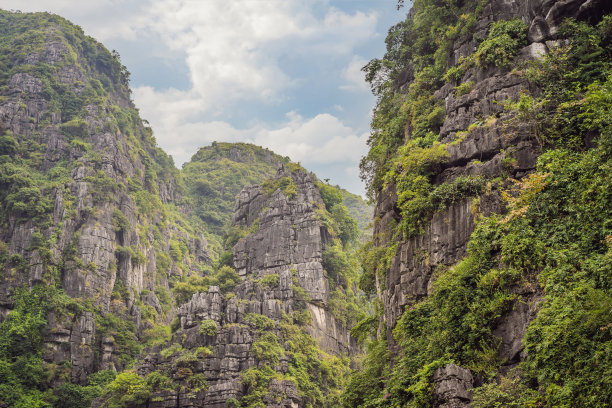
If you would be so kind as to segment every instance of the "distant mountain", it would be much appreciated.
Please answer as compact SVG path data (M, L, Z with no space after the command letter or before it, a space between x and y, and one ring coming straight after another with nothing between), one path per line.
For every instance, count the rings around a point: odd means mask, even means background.
M226 143L215 142L210 146L202 147L192 158L190 162L184 164L182 173L187 189L187 194L193 206L194 213L205 222L213 233L220 234L231 220L237 194L247 185L258 184L274 176L281 165L289 162L289 158L280 156L269 150L255 145L243 143Z

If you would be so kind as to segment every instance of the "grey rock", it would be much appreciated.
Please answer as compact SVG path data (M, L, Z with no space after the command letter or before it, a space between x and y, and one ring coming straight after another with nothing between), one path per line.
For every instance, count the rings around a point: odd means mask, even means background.
M469 407L472 397L470 390L473 386L473 378L469 370L463 368L452 364L439 368L434 372L433 379L434 384L433 397L433 406L439 408L458 408Z

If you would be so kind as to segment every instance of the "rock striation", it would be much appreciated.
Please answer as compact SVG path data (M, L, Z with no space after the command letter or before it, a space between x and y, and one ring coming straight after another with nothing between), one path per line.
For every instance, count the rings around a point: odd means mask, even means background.
M169 291L168 277L173 273L189 275L196 268L195 263L209 263L209 249L200 229L188 234L167 218L166 205L181 200L172 159L155 146L151 131L140 118L130 98L126 72L117 57L62 18L48 14L22 15L2 11L4 51L9 62L3 69L7 76L0 93L0 135L12 155L2 154L0 239L4 272L0 274L0 319L6 318L13 307L13 296L18 289L43 284L57 287L79 304L88 303L90 312L65 313L49 309L44 352L46 363L70 365L70 378L76 383L85 385L88 375L100 368L122 369L126 365L118 357L122 349L98 318L112 314L134 323L134 341L156 322L170 321L173 316L162 312L157 293ZM182 259L166 259L160 264L159 257L169 252L169 241L182 241L189 250ZM18 40L15 46L6 46L24 32L18 26L28 19L41 34L40 39ZM142 319L142 309L152 307L155 311L155 318ZM117 299L119 287L126 289L121 299Z
M238 401L250 391L243 374L250 369L261 369L266 363L254 349L261 337L271 333L280 343L280 357L273 364L274 371L287 376L294 372L290 341L298 341L288 337L283 325L297 313L307 313L306 324L299 327L323 352L338 356L355 353L358 348L341 321L328 308L329 286L327 274L322 265L323 249L331 236L317 216L317 210L324 206L313 176L303 171L289 171L281 168L274 179L291 178L296 188L295 196L288 196L279 188L268 194L261 185L246 186L237 198L233 220L235 226L252 231L234 245L233 262L240 281L231 294L222 294L217 286L210 286L207 292L194 294L190 300L177 309L180 326L168 347L179 344L182 351L169 358L163 358L164 352L158 348L150 352L136 371L143 377L154 371L165 372L184 389L189 390L189 379L181 373L189 369L189 377L204 375L208 387L200 392L177 391L158 391L153 394L146 406L152 408L171 406L176 407L203 407L218 408L230 406L228 401ZM266 407L285 408L305 407L313 402L300 390L302 385L293 380L272 379L262 400ZM211 321L217 329L207 334L201 331L202 324L210 325ZM196 353L196 357L184 364L179 362L187 353ZM261 321L270 325L267 332L262 331ZM198 355L197 349L204 347L209 351ZM252 316L263 316L263 320L254 320Z
M499 101L519 98L521 91L530 88L527 80L517 72L492 66L485 69L474 67L468 69L458 83L473 83L471 90L464 95L456 96L453 84L446 84L434 93L434 99L443 103L446 116L440 130L440 141L447 144L448 158L434 178L436 185L453 180L460 176L483 176L488 179L507 174L518 180L534 169L540 150L540 142L528 124L510 120ZM391 185L378 193L376 200L374 234L379 246L398 245L386 274L378 284L380 300L384 306L384 326L389 340L393 344L393 330L406 307L413 305L431 293L437 268L449 268L465 256L467 244L475 227L475 213L504 213L505 209L499 194L495 191L484 193L480 198L478 206L474 207L472 199L460 201L435 214L421 235L404 240L393 241L387 232L400 220L395 187ZM512 66L543 57L556 42L559 26L564 18L595 19L611 7L606 2L578 0L557 1L537 0L492 0L485 5L472 32L456 40L453 45L449 65L453 66L476 51L480 40L486 38L491 23L500 20L521 19L528 27L527 44L514 59ZM510 368L520 361L522 348L521 341L530 322L535 316L539 295L534 287L532 291L520 291L510 312L501 318L494 334L500 338L499 355ZM434 406L457 407L468 406L470 399L468 390L472 387L472 379L468 370L455 366L438 370L434 376L436 386ZM403 92L413 78L410 67L396 79L397 92ZM485 125L468 129L472 124L485 121Z

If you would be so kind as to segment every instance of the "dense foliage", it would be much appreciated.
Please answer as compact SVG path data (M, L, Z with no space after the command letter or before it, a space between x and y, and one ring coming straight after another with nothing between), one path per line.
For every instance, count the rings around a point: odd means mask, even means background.
M486 191L503 196L508 212L502 215L479 215L479 200L473 202L478 223L468 245L468 256L455 265L434 271L435 282L430 295L406 308L393 331L393 343L400 347L391 367L384 330L377 337L378 322L368 317L353 329L362 338L372 337L362 371L354 372L343 398L344 407L431 406L433 389L432 376L436 369L450 363L470 369L483 385L474 390L474 407L520 406L606 407L611 398L610 369L612 262L611 226L612 212L612 70L612 18L606 15L597 27L568 19L559 31L562 41L542 59L517 68L517 75L523 75L538 92L523 92L517 101L504 101L506 128L510 132L518 121L526 123L543 150L534 172L518 180L502 177L492 180L458 177L454 182L435 185L432 178L441 170L447 152L437 141L434 104L414 115L443 82L459 83L468 69L486 68L490 64L509 70L512 59L525 43L526 26L520 21L501 21L491 25L488 37L482 40L476 52L446 71L447 46L457 32L471 25L481 6L450 1L416 0L414 15L389 31L385 59L372 61L365 69L379 100L375 113L369 153L362 163L362 171L369 184L371 197L389 187L396 188L401 215L397 230L393 227L363 249L364 274L359 282L364 291L374 292L376 278L382 281L395 252L398 238L420 234L436 210L464 197L477 196ZM522 302L537 306L537 317L530 324L524 339L526 357L515 372L500 376L499 338L492 333L502 317ZM395 79L408 68L414 80L400 93Z
M257 146L243 143L219 143L215 142L210 146L201 148L192 158L190 162L184 164L183 173L188 193L196 214L218 235L223 235L223 231L229 226L236 197L245 185L258 184L275 175L279 166L284 163L288 163L288 158L279 156L268 150Z
M24 126L0 122L0 229L32 231L28 247L15 249L9 242L0 242L0 284L11 291L1 294L3 305L13 309L0 324L0 405L19 407L86 407L99 396L109 408L125 407L146 402L159 390L201 392L208 387L204 374L190 371L212 353L210 346L187 350L172 333L179 329L178 319L170 324L173 307L189 300L195 294L216 285L228 300L241 280L232 267L232 248L238 239L257 230L257 223L246 229L228 227L236 196L245 184L261 183L265 194L271 195L278 191L293 200L298 192L292 177L272 178L281 164L294 171L301 166L254 145L218 143L200 150L179 172L170 157L156 146L154 135L130 100L129 73L116 52L110 52L63 18L46 13L26 14L0 11L0 100ZM245 384L253 390L239 403L247 407L261 402L261 393L271 378L279 378L273 367L282 355L290 358L290 373L283 377L297 384L305 399L315 406L337 406L340 388L348 370L349 359L324 353L303 328L313 320L306 307L307 295L294 279L296 309L270 327L259 319L253 329L261 331L250 352L264 364L245 374ZM331 243L324 253L326 273L333 278L329 309L341 321L350 325L363 317L366 304L355 284L360 269L352 253L361 230L351 216L357 214L365 228L368 208L360 197L320 182L321 194L329 193L318 214L329 230ZM78 347L91 353L96 367L102 363L101 344L112 344L111 370L103 370L76 380L69 360L58 362L50 352L50 340L57 332L85 322L93 324L92 340ZM108 265L85 261L82 238L88 226L103 233L99 236L111 242ZM131 369L141 351L161 348L160 355L169 369L155 371L143 378ZM94 295L70 298L59 288L82 277L81 294L88 290ZM197 329L200 336L215 337L221 329L214 321L204 320ZM12 93L13 82L21 80L41 87L42 91ZM254 283L266 290L279 286L279 274L269 274ZM126 275L135 270L141 271L145 289L138 288ZM91 285L88 278L104 274L115 286ZM72 358L72 337L56 347ZM40 260L42 276L32 277L33 259Z
M169 334L166 317L174 302L168 288L204 267L203 260L195 255L194 243L202 244L204 225L196 219L191 220L173 204L164 203L161 191L174 184L181 191L180 176L170 156L157 147L151 130L130 101L129 74L116 53L110 52L76 26L58 16L45 13L25 14L0 11L0 100L11 118L10 129L21 129L15 133L9 131L9 123L0 122L0 228L3 232L18 229L32 233L24 248L12 248L8 242L0 242L0 283L7 292L2 294L3 307L14 302L14 307L2 325L2 335L17 342L24 335L23 350L6 344L2 352L4 388L0 400L10 406L87 407L110 379L89 377L89 383L71 384L71 361L54 362L49 358L43 359L43 340L48 331L56 329L49 322L68 327L79 322L86 312L94 319L97 345L103 337L113 339L116 367L120 370L130 365L143 346L165 340ZM92 296L69 298L61 293L62 279L67 276L94 276L102 272L116 275L120 266L143 267L148 261L145 253L157 255L157 270L150 271L161 312L146 304L147 290L138 293L119 278L113 288L91 287ZM107 266L84 261L80 249L82 228L88 224L97 228L110 220L116 244L114 258ZM9 81L18 78L34 84L33 92L11 93ZM117 157L125 157L133 165L118 171L108 161L109 150ZM101 307L99 301L105 290L111 292L110 309ZM131 202L133 219L126 217L120 203ZM128 304L140 311L141 325L135 323ZM40 277L32 277L32 258L40 265ZM101 140L103 134L115 135L112 146ZM77 178L85 197L77 197ZM40 283L29 291L13 289ZM49 142L49 134L57 136L57 146ZM57 211L58 196L62 212L54 215L54 205Z

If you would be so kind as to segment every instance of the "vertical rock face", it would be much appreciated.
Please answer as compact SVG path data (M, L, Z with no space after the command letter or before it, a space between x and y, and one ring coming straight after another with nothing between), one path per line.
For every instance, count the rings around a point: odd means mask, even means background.
M440 131L440 141L447 144L449 157L435 177L436 186L461 176L483 176L490 179L509 173L518 180L534 169L540 150L539 142L528 124L514 121L509 128L501 101L508 99L517 100L521 91L529 87L525 78L507 70L495 67L480 69L473 67L467 71L459 83L473 83L471 90L465 95L455 96L453 84L447 84L434 93L436 101L443 101L446 117ZM378 193L375 211L375 234L379 245L398 244L378 296L383 303L387 338L393 343L393 330L406 307L414 304L430 294L436 269L450 267L465 256L467 244L474 229L474 211L486 214L505 212L498 193L494 191L481 196L477 207L473 206L471 199L458 202L435 214L421 235L393 243L386 232L400 219L395 189L392 185ZM555 35L563 19L569 17L593 19L598 9L601 14L611 6L603 1L492 0L484 7L471 34L455 40L451 54L450 65L457 65L462 57L467 57L476 51L479 39L486 38L490 24L495 21L521 19L528 27L528 43L518 54L512 64L540 58L555 44ZM538 297L535 292L518 294L515 306L509 314L501 318L494 334L501 339L500 356L511 366L519 360L522 349L521 342L530 321L534 318ZM454 407L467 405L471 398L464 391L473 385L470 374L449 374L440 370L435 375L436 393L448 396L436 399L435 406ZM413 78L407 70L400 74L395 84L400 93ZM485 125L468 130L471 124L490 118Z
M168 240L184 241L192 256L170 260L169 270L180 261L186 275L196 262L208 263L207 242L174 227L167 219L162 208L169 202L181 200L175 185L175 170L170 158L158 148L130 100L125 67L102 46L60 17L47 14L13 14L2 11L4 54L9 62L4 68L0 94L0 135L11 153L1 152L0 203L0 237L3 271L0 275L0 318L5 318L13 307L13 295L18 288L40 284L55 286L77 302L89 303L99 317L112 312L111 299L117 282L126 288L124 299L119 300L122 318L134 321L137 335L154 323L140 318L140 308L146 306L156 307L158 320L171 318L162 315L155 289L168 290L167 269L158 267L157 254L168 251ZM115 354L96 353L102 348L112 347L112 337L100 332L94 315L80 312L73 316L54 316L50 311L46 356L49 363L71 362L73 381L83 384L90 373L101 366L123 368ZM15 38L23 34L29 20L39 34L11 45ZM96 355L114 360L101 362Z
M288 199L279 189L269 198L263 191L261 186L246 187L238 197L234 219L235 224L247 227L258 222L258 230L239 242L234 249L234 265L239 275L260 277L274 273L281 274L292 273L296 275L300 285L310 297L312 302L326 305L329 290L328 283L321 264L322 258L323 241L325 236L324 228L316 218L315 209L323 204L320 195L311 178L306 173L298 172L294 177L298 193L296 199Z
M208 384L208 389L190 394L159 392L151 398L148 407L164 407L170 399L178 407L226 407L230 398L239 399L250 391L241 375L251 368L263 368L265 363L255 349L258 340L270 333L277 339L283 351L273 366L274 371L283 374L293 373L290 342L299 340L289 338L282 324L296 312L309 313L308 323L299 330L305 330L322 350L333 355L346 355L355 349L347 330L327 308L329 292L327 276L322 266L322 253L328 233L317 217L316 209L324 205L312 176L302 171L286 172L280 169L276 179L291 178L296 188L296 194L290 197L284 194L280 188L268 194L262 186L246 186L237 199L233 224L253 231L234 246L234 266L241 279L231 296L223 295L216 286L211 286L207 293L197 293L177 310L180 326L172 341L180 344L184 350L195 350L199 347L208 347L211 354L197 357L185 365L193 375L203 374ZM295 381L272 379L262 400L266 407L290 408L304 406L313 402L303 396L299 384ZM149 355L137 371L143 376L155 370L170 373L173 380L181 384L181 365L176 363L182 357L165 358L158 351ZM208 334L202 332L201 326L213 322L217 328ZM266 316L258 323L249 316ZM262 331L264 322L269 326L267 332Z

